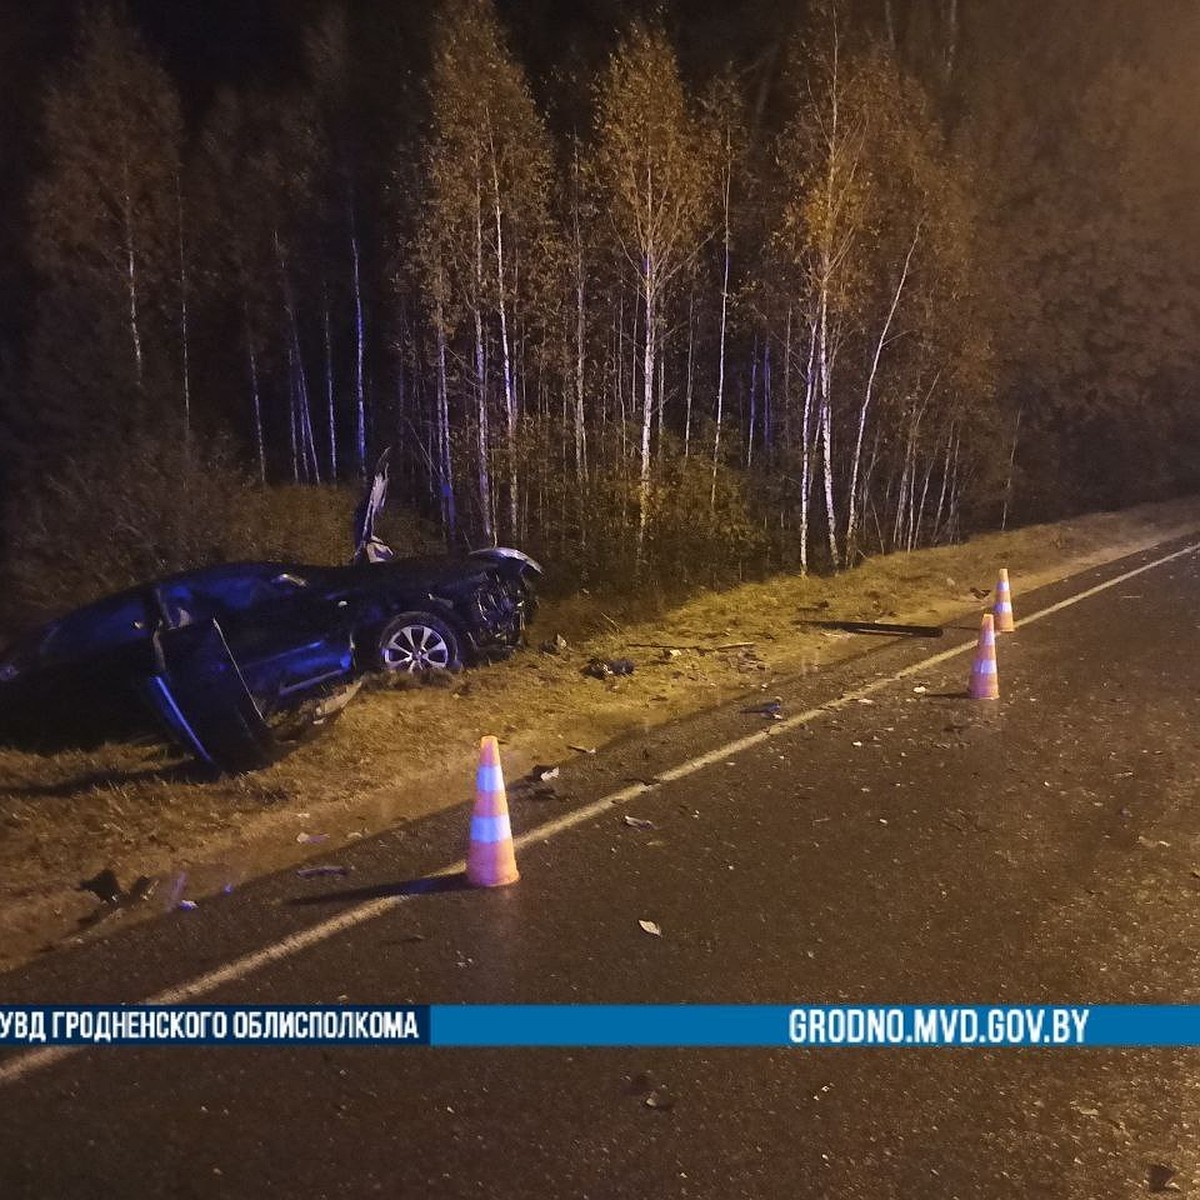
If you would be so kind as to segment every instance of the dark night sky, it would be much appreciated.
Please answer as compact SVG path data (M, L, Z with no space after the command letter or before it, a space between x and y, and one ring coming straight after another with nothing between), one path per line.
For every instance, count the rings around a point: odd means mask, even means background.
M684 53L702 67L710 56L744 58L760 51L762 39L786 24L788 7L801 11L803 4L781 6L773 0L678 0L666 6L658 0L571 0L498 0L497 6L512 35L513 44L536 76L558 68L568 71L594 66L615 42L618 32L633 17L661 13ZM202 103L211 85L277 79L293 69L299 56L301 26L324 7L321 0L127 0L129 10L164 57L192 103ZM8 42L7 67L16 71L22 84L67 46L73 16L87 0L40 0L34 5L7 0L0 3L0 50ZM429 0L350 0L350 12L371 25L408 30L421 27L433 6Z
M161 47L174 72L183 81L193 84L215 80L239 81L262 73L269 65L287 57L294 49L289 37L294 22L287 19L286 12L301 7L276 0L135 0L130 9L149 36Z

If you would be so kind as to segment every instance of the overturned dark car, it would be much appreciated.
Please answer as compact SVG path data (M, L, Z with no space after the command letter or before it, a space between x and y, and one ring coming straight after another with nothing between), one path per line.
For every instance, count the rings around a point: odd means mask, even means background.
M0 738L52 748L61 732L92 738L109 735L144 713L160 731L204 762L221 770L240 771L265 765L279 755L273 720L307 702L325 699L370 672L451 671L512 653L536 607L534 584L543 571L521 551L497 546L460 556L398 559L374 535L373 522L386 492L386 459L357 517L355 562L344 567L272 562L232 563L192 570L140 585L83 607L18 640L0 659Z
M407 559L333 567L278 563L237 563L194 570L142 585L76 610L18 641L0 661L0 732L19 731L26 740L54 727L97 727L143 700L178 742L215 765L244 769L241 755L213 754L207 742L228 740L214 732L223 714L236 725L266 726L272 716L368 672L447 670L505 655L517 645L536 603L532 587L541 567L518 551L495 547L460 558Z

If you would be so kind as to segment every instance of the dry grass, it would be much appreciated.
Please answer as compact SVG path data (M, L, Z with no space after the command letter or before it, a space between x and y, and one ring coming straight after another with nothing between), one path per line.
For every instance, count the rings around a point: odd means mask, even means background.
M109 745L94 751L45 756L0 751L0 964L14 964L46 944L70 935L98 902L76 888L79 881L109 866L126 885L138 875L165 877L158 896L173 895L172 879L187 873L187 894L194 899L312 855L298 834L327 834L323 855L369 833L469 798L478 737L493 732L504 741L506 774L513 779L535 763L564 760L571 745L593 747L833 660L854 648L854 639L824 635L796 624L805 609L820 617L938 622L981 606L969 588L991 588L999 565L1009 567L1018 601L1022 591L1200 527L1200 500L1186 500L978 538L966 545L879 558L835 578L782 577L700 596L656 618L627 625L586 593L545 606L533 634L534 645L561 632L569 646L557 656L530 649L507 662L427 687L364 691L329 733L267 770L237 779L201 782L164 750L152 745ZM632 657L638 666L633 676L601 681L581 675L590 657ZM745 640L756 643L749 651L710 649ZM672 658L650 647L682 647Z

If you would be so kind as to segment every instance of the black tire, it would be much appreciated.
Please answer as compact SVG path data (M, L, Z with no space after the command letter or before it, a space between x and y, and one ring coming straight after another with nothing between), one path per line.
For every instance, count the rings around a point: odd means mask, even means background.
M459 636L446 621L429 613L413 611L399 614L391 619L380 631L376 645L375 666L381 671L388 673L402 671L410 675L440 670L455 672L462 668Z

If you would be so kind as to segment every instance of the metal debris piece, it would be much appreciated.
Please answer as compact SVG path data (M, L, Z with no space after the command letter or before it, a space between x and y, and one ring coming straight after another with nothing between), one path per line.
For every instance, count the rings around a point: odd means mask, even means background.
M654 1084L651 1075L647 1072L641 1072L630 1079L629 1087L631 1092L638 1095L644 1095L654 1089Z
M314 707L312 720L314 725L321 725L339 715L354 698L363 687L365 680L360 678L347 687L341 689L331 696L324 698Z
M126 892L121 888L115 874L108 868L95 877L80 884L78 889L90 891L103 902L90 913L80 918L79 924L82 929L91 929L138 903L147 900L157 888L159 880L140 875Z
M643 1102L645 1107L660 1111L668 1111L674 1107L675 1099L661 1086L653 1089L645 1098Z
M656 828L655 823L649 820L630 815L624 815L623 820L624 824L630 827L643 830L647 830Z
M335 864L320 864L297 869L296 875L303 879L308 879L335 876L343 877L349 874L353 868L345 865Z
M662 937L662 929L656 922L643 919L639 919L638 923L642 930L648 934L658 937Z
M606 660L598 658L594 658L582 669L582 673L590 677L601 679L605 679L615 676L633 675L635 668L633 661L627 658L621 658Z
M679 656L683 651L691 651L703 654L741 649L749 649L755 647L756 643L752 641L741 641L716 645L647 643L627 643L631 648L640 649L656 649L661 651L664 659L672 659Z
M197 902L189 899L179 900L176 906L179 911L194 911L198 907Z
M759 715L777 720L782 719L783 702L781 697L776 697L762 705L744 708L741 712L749 714Z
M159 880L145 876L139 876L130 887L124 898L124 902L128 904L141 902L149 899L158 888Z
M510 784L508 790L510 799L522 799L543 800L558 799L559 795L552 781L558 777L560 771L557 767L545 765L535 765L530 772Z
M296 840L298 844L317 844L328 840L329 834L314 834L302 832L297 835Z
M567 749L587 755L595 755L597 751L597 747L586 747L578 745L568 744Z
M89 891L98 897L103 903L115 904L122 898L123 892L115 874L110 868L105 868L92 878L80 882L77 890Z
M556 634L553 639L542 642L539 648L541 652L545 654L556 655L561 653L568 648L568 641L560 634Z
M1147 1180L1148 1190L1152 1193L1179 1192L1183 1190L1172 1180L1177 1173L1176 1169L1168 1165L1159 1163L1151 1163L1147 1170Z
M802 620L802 624L828 629L854 633L935 638L943 637L943 628L939 626L931 626L852 620Z

